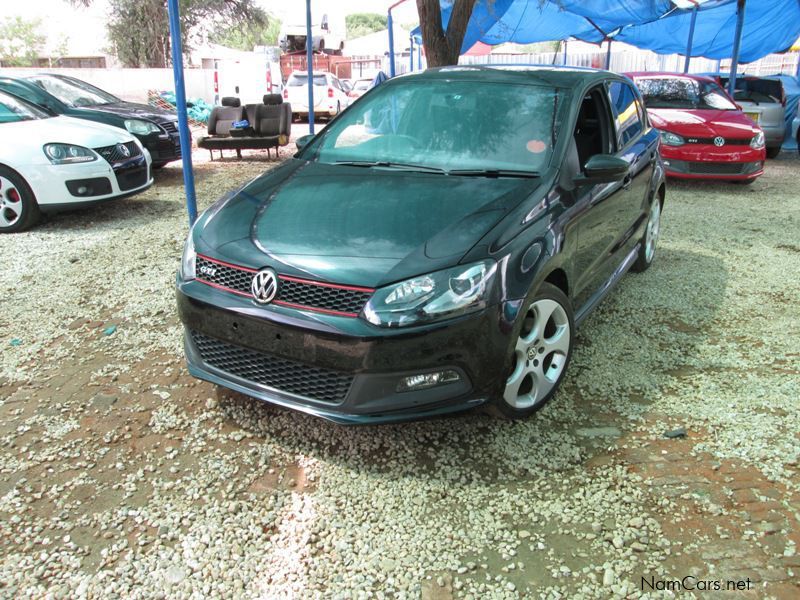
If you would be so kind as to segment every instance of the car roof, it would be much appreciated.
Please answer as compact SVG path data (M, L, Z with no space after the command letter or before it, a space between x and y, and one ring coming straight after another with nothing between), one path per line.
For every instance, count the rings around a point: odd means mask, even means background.
M0 81L7 81L12 83L30 87L32 86L38 89L43 89L38 86L26 78L15 76L8 75L0 73Z
M443 80L455 78L476 79L491 83L535 83L563 88L580 88L610 79L624 79L619 74L608 71L588 68L529 64L494 64L492 65L460 65L431 68L424 71L403 75L394 79L415 78L438 80Z
M642 71L644 72L628 72L624 74L631 79L640 78L676 78L689 79L706 82L714 82L713 78L703 75L683 73L669 72Z

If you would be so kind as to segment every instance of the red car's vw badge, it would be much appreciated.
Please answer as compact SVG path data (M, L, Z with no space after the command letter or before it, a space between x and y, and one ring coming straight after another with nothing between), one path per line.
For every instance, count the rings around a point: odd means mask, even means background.
M723 146L725 142L724 138L720 136L716 136L713 140L714 145L718 147L719 147Z

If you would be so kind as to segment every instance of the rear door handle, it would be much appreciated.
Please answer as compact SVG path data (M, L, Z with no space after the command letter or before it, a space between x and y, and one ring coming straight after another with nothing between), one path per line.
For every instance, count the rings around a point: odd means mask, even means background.
M626 190L630 189L631 184L632 182L632 178L630 174L627 174L623 180L622 187Z

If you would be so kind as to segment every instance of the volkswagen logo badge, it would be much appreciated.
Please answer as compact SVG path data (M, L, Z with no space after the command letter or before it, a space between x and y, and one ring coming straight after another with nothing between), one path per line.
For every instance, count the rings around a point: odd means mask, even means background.
M723 146L725 142L724 138L720 136L716 136L713 140L714 145L718 147L719 147Z
M123 144L118 144L117 147L118 152L124 157L128 158L129 156L130 158L131 153L128 147Z
M275 271L269 268L264 268L254 275L251 285L251 292L255 301L261 304L269 304L275 297L278 290L278 279Z

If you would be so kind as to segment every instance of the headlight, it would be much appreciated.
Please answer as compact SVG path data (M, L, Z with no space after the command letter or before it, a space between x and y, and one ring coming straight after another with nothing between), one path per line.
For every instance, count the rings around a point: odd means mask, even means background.
M759 149L765 147L765 137L764 132L760 130L752 139L750 143L750 146L755 149Z
M376 290L364 309L364 317L372 324L384 327L402 327L457 316L479 310L486 306L491 289L491 282L496 270L496 262L487 260L420 276Z
M193 241L193 229L190 229L189 234L185 243L181 263L181 275L182 279L187 280L195 279L196 273L196 256L195 247Z
M43 145L43 151L52 164L71 164L95 161L98 157L94 152L87 148L76 145L57 143Z
M660 131L660 137L663 144L670 146L679 146L684 144L685 142L684 138L674 133L666 131Z
M139 135L148 135L148 134L160 132L159 127L149 121L133 119L124 121L125 128L131 133Z

